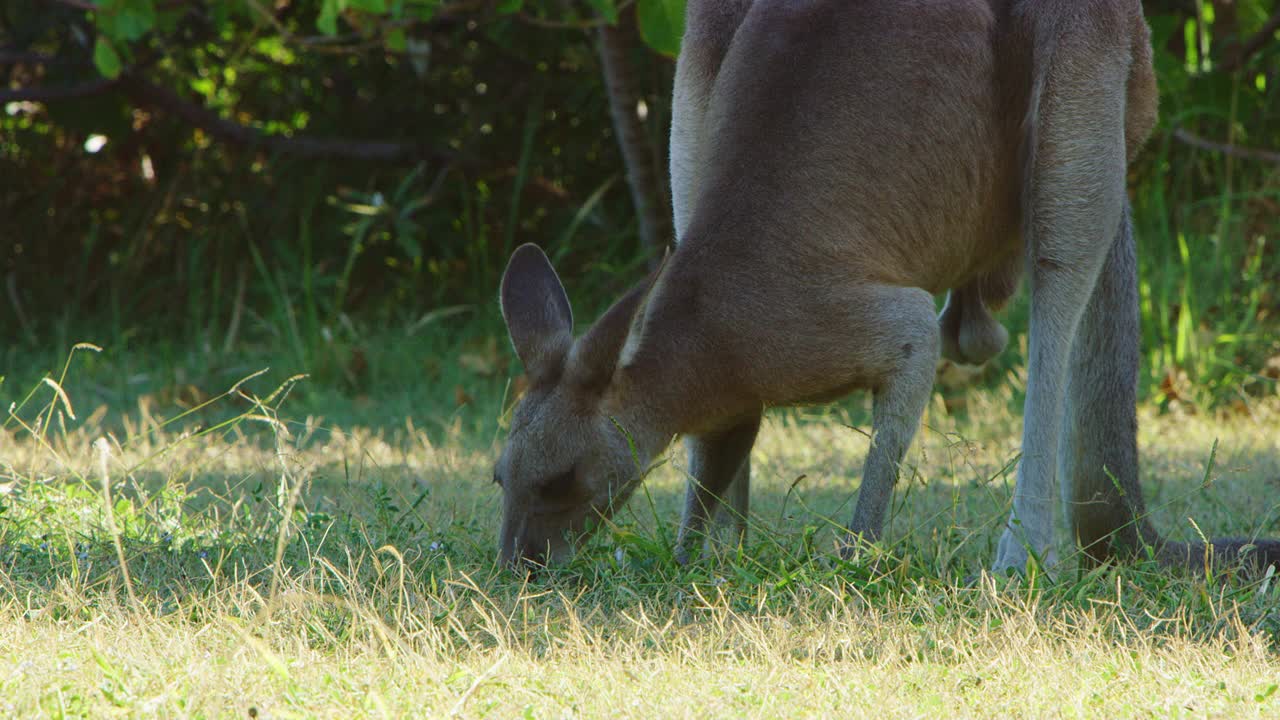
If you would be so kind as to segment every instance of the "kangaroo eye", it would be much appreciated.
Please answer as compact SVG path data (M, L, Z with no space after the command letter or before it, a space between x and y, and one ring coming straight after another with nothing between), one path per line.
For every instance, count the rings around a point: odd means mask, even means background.
M538 484L538 494L545 499L552 500L562 499L571 494L576 487L573 469L546 479Z

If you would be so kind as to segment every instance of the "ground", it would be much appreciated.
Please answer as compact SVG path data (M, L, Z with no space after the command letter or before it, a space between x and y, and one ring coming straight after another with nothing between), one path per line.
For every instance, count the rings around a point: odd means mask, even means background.
M683 457L675 451L624 511L566 568L528 579L494 567L500 494L489 476L503 434L498 422L483 434L414 417L397 427L368 430L317 417L291 417L286 393L262 402L228 395L185 417L146 408L71 418L71 399L42 384L0 431L0 714L27 717L189 716L290 717L819 717L1275 717L1280 714L1280 592L1270 576L1250 582L1179 576L1144 563L1016 580L983 576L1009 503L1019 424L1013 390L972 391L932 404L894 503L883 556L841 561L833 551L837 531L850 514L869 429L844 410L773 413L754 452L753 532L745 548L718 551L683 568L672 561L670 543L682 491ZM1280 401L1251 400L1224 414L1141 411L1144 484L1157 526L1175 536L1280 534Z

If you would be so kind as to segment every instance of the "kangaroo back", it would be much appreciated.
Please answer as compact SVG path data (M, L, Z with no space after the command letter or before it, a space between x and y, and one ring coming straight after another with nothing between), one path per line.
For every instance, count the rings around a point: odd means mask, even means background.
M672 173L677 247L661 266L576 340L561 281L537 247L518 248L503 280L502 305L514 345L535 381L518 406L495 475L505 494L501 552L506 559L554 561L629 496L675 435L688 438L691 477L680 535L681 558L725 502L740 531L745 528L750 451L765 407L833 399L858 388L872 391L874 436L846 542L849 548L879 538L901 462L929 398L940 351L980 360L999 352L1006 337L988 311L1008 300L1025 268L1032 300L1022 452L1010 515L994 564L997 570L1055 565L1054 522L1061 478L1075 533L1094 559L1148 544L1163 560L1184 562L1198 550L1164 542L1147 521L1137 474L1135 403L1138 354L1136 263L1125 195L1126 166L1151 131L1157 109L1149 43L1139 0L691 0L674 93ZM934 293L957 290L941 319L935 317ZM1244 545L1226 540L1213 547L1235 558ZM1265 544L1264 559L1280 555Z

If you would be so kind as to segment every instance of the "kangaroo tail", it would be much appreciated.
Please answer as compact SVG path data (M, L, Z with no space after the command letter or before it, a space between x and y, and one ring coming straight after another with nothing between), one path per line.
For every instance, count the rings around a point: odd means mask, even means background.
M1184 543L1164 539L1149 521L1138 475L1136 392L1140 355L1136 244L1127 211L1081 322L1070 360L1059 474L1069 521L1089 563L1102 562L1112 557L1140 555L1152 548L1160 565L1203 571L1214 568L1238 567L1250 574L1262 573L1270 565L1280 565L1280 540L1241 538L1214 539L1206 543Z

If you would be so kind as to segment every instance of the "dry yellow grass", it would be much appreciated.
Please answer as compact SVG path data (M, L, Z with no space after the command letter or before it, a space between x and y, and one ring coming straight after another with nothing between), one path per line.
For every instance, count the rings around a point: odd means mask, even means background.
M970 421L956 421L935 403L911 457L916 472L898 491L885 559L841 562L831 553L835 528L846 519L867 442L839 413L773 416L755 453L754 535L748 547L679 567L670 561L668 540L683 484L678 454L572 566L527 581L493 567L498 491L488 481L495 439L447 435L434 441L411 425L378 433L306 421L281 425L224 410L228 425L187 434L144 413L71 420L59 400L50 413L24 412L0 437L0 714L27 717L449 717L1275 717L1280 715L1280 593L1272 582L1218 584L1164 573L1147 564L1027 581L962 581L988 563L1008 498L1019 423L1006 394L973 392L966 398ZM1144 413L1141 445L1157 526L1176 536L1207 534L1280 534L1280 403L1262 402L1231 418ZM1208 487L1201 487L1214 439L1220 441ZM218 426L215 410L188 418ZM106 453L92 445L114 427Z

